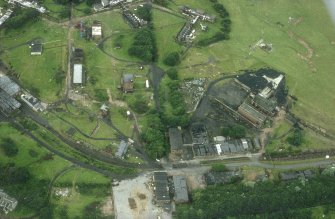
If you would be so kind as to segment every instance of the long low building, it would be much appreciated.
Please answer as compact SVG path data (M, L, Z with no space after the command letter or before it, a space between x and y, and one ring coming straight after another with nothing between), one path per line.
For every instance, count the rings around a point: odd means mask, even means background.
M176 176L173 176L174 194L174 199L176 203L185 203L189 201L187 188L186 177L184 176L179 175L175 175Z
M241 106L238 107L238 113L244 118L256 126L260 126L263 124L267 117L256 109L253 106L246 102L243 102Z
M154 190L156 203L159 205L169 204L171 200L170 198L169 191L168 181L166 172L158 171L156 172L154 172L153 179Z
M82 64L74 64L73 71L73 84L83 84L83 68Z

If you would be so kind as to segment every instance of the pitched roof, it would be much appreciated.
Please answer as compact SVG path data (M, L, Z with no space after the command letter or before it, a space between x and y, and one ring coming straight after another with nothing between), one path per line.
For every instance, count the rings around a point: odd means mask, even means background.
M79 84L83 83L82 70L82 64L74 64L73 77L73 83L75 84Z

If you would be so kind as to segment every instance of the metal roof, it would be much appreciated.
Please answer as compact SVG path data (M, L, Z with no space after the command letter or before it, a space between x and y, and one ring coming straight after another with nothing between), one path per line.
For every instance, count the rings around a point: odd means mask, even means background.
M116 152L115 156L120 157L121 157L126 153L128 148L128 144L123 140L122 139L118 147L118 151Z
M20 91L20 87L7 76L3 74L0 71L0 88L4 91L11 96L15 95Z
M186 179L185 177L180 175L175 175L177 176L173 176L174 192L174 198L176 202L187 202L189 201L188 196L187 186Z
M82 64L74 64L73 77L73 83L76 84L82 84L83 82L83 78L82 80L83 76L82 69Z
M156 200L158 202L170 202L169 189L168 187L167 174L166 172L161 172L157 171L159 172L154 172L153 180L155 192Z

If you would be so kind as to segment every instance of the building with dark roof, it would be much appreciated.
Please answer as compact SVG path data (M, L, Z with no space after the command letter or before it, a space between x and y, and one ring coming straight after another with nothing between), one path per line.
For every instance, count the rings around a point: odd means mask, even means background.
M183 140L182 136L182 132L180 128L169 128L169 138L171 153L175 154L182 153Z
M258 94L252 99L251 100L252 105L256 107L257 109L266 114L270 116L274 116L275 114L275 110L277 105L275 100L273 99L267 99Z
M263 124L267 117L262 113L260 112L247 102L243 102L238 108L238 113L245 119L255 126L259 127L260 126Z
M16 95L20 92L20 87L8 77L0 72L0 110L7 115L19 108L22 105L13 97Z
M121 78L121 86L124 93L133 92L134 90L134 75L132 74L123 74Z
M165 172L159 171L155 171L153 177L153 182L155 198L157 205L161 205L168 204L170 203L171 199L170 199L168 182L167 173Z
M30 54L33 55L40 55L42 54L42 50L43 50L42 44L38 43L34 43L36 44L31 44L30 48L31 50Z
M174 199L176 203L185 203L189 201L187 188L187 184L185 176L178 175L174 175L176 176L173 176L174 195Z
M134 14L129 11L130 10L124 9L123 12L123 16L124 18L127 22L132 28L138 28L146 25L147 23L148 22L138 17Z

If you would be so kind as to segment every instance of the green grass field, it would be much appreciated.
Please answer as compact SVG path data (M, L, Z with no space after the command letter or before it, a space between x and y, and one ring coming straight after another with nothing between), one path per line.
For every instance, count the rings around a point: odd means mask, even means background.
M42 20L35 23L29 23L18 30L11 30L6 33L4 31L0 31L0 37L3 37L0 43L1 47L8 48L0 57L7 65L12 67L20 76L20 80L24 88L30 90L37 89L42 101L49 102L56 100L62 93L63 85L56 83L54 77L56 70L61 69L66 70L66 61L67 57L66 48L66 40L65 38L67 30L57 25ZM36 38L40 39L44 43L43 48L42 56L30 56L30 48L25 43Z

